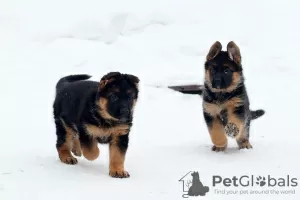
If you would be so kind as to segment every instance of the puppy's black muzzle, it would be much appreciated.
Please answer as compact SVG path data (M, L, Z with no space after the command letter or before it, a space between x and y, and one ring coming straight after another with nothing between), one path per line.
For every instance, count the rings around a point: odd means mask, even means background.
M129 109L125 108L122 108L120 111L121 116L126 117L127 117L131 114L130 113Z
M225 85L223 84L222 83L222 79L219 77L217 77L213 79L212 83L212 87L218 89L222 89L222 85Z
M127 108L123 108L121 109L120 110L120 120L121 122L125 122L129 121L129 120L131 117L131 113L129 109Z

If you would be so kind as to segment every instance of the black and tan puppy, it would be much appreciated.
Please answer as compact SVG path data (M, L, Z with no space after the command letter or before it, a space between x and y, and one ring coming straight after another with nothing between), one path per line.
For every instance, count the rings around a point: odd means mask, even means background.
M77 160L72 154L79 156L83 155L86 159L91 160L98 158L99 154L98 143L109 143L109 154L110 158L109 169L110 176L122 178L129 177L129 173L125 171L124 166L125 156L128 146L130 129L132 125L133 112L138 96L138 87L139 79L135 76L127 74L122 74L118 72L111 72L102 77L99 82L85 80L91 77L88 75L72 75L60 79L56 86L56 96L53 107L54 109L54 116L56 127L57 141L56 146L60 160L64 163L69 164L76 164Z
M251 119L254 119L264 114L264 110L252 111L251 113L249 106L250 105L246 90L241 62L241 55L239 47L232 41L227 44L227 51L222 51L222 47L221 43L217 41L212 46L206 58L205 67L205 79L203 95L203 104L204 116L212 141L214 145L212 149L214 151L224 151L227 146L227 136L235 138L240 149L247 148L253 148L249 141L249 132Z

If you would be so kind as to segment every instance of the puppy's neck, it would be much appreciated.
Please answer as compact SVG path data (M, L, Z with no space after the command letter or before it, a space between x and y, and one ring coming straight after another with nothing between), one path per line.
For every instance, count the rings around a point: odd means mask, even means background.
M222 89L213 88L211 82L207 81L205 81L205 85L207 85L210 91L214 93L218 93L222 94L223 93L228 93L232 92L240 87L244 86L243 85L243 81L241 78L237 83L233 84L226 88Z
M222 104L222 103L227 101L235 97L237 97L244 93L245 88L243 83L241 83L235 87L236 88L229 92L214 92L211 88L206 82L204 86L205 88L203 97L205 102L206 101L208 103L213 103Z

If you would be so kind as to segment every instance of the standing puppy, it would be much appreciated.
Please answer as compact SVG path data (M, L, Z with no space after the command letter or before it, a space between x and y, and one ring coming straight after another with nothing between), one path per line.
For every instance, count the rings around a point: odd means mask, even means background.
M213 151L224 151L227 146L227 136L235 138L240 149L248 148L253 148L249 141L249 133L251 118L254 118L258 115L263 115L264 111L262 110L250 113L249 105L249 101L244 83L244 79L242 71L240 48L232 41L227 44L227 51L222 51L222 47L221 43L217 41L212 46L206 58L205 67L205 80L203 96L203 103L204 117L214 146L212 148Z
M53 107L54 109L54 118L56 126L57 141L56 146L60 160L64 163L69 164L77 164L77 160L72 154L79 156L83 155L87 160L95 160L99 155L98 143L109 143L109 154L110 158L109 169L109 176L123 178L129 177L129 173L125 171L124 166L125 156L128 146L130 127L131 129L133 112L138 96L138 87L139 79L135 76L127 74L122 74L118 72L111 72L102 77L101 82L87 81L90 77L89 75L72 75L60 79L56 86L56 96Z

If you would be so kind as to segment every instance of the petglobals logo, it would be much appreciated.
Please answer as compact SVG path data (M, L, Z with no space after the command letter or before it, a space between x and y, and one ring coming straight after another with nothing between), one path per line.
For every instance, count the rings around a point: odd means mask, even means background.
M229 177L223 177L218 175L214 175L213 178L213 187L219 186L221 185L227 187L252 187L256 186L265 187L297 187L298 185L298 179L289 175L285 177L274 177L270 175L266 176L259 176L249 175L251 176L246 175L238 177L237 176Z
M182 177L179 181L181 183L182 197L185 198L195 197L200 198L207 195L218 195L222 196L235 195L264 195L267 197L282 195L286 195L288 196L297 194L299 187L299 178L291 175L280 176L268 175L248 175L232 176L212 175L202 174L197 171L190 171Z
M248 175L228 177L224 177L219 175L214 175L212 178L212 183L214 194L219 195L292 195L296 194L297 188L299 184L298 182L298 178L289 175L282 177L277 177L270 175L262 176Z

